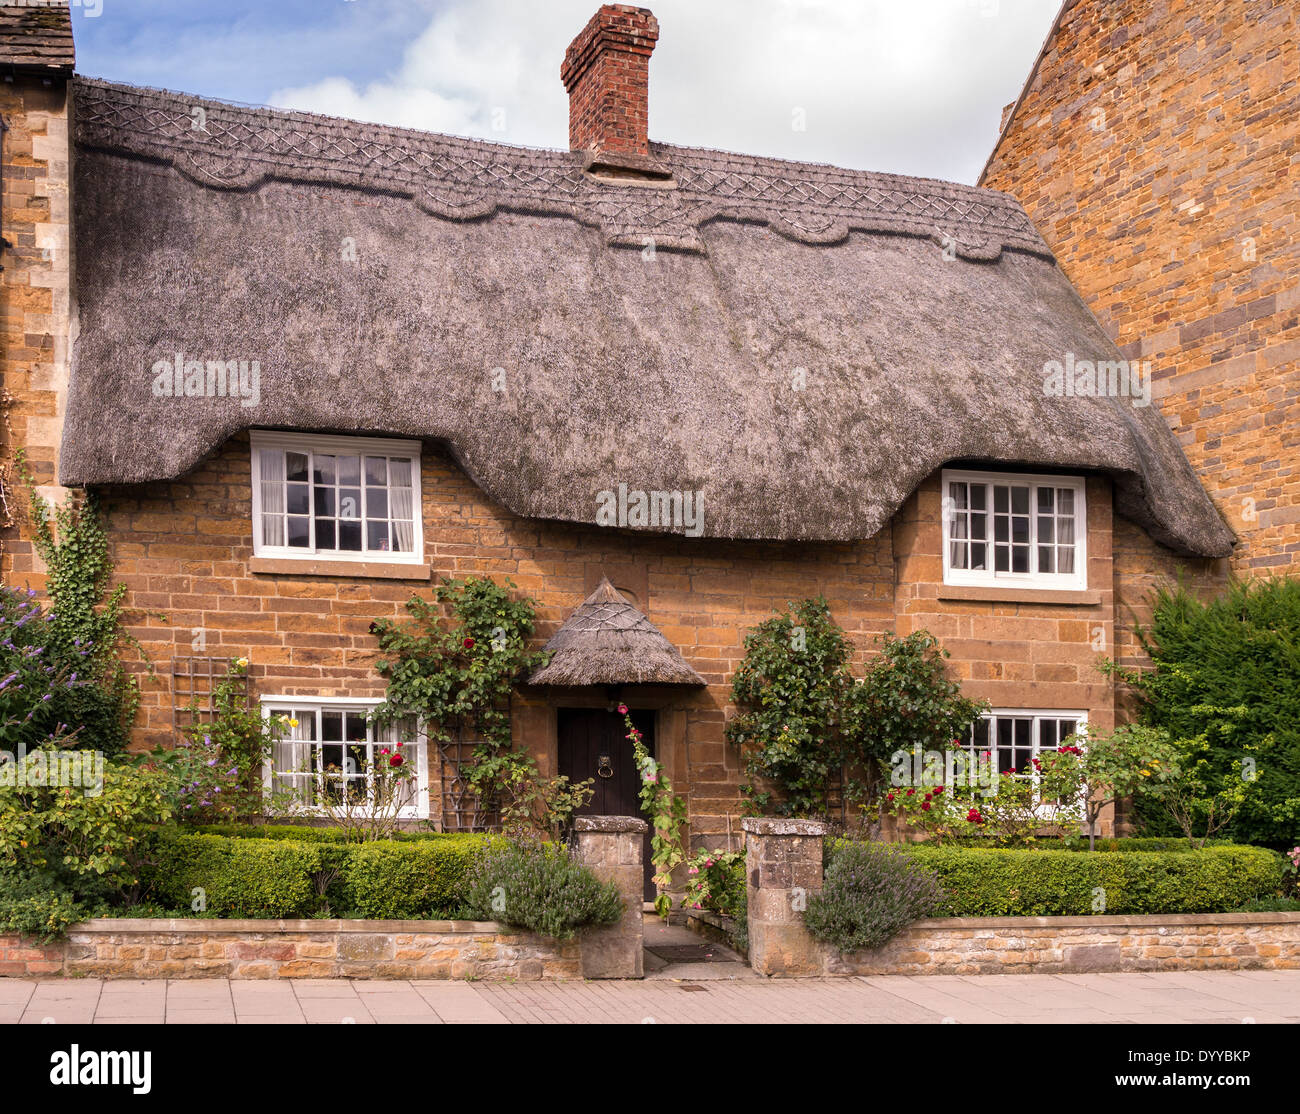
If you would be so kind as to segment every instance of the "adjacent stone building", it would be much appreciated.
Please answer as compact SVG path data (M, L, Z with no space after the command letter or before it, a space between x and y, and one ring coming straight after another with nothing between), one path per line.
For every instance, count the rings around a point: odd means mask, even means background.
M626 703L689 805L694 839L739 842L741 762L723 736L745 632L791 600L823 593L865 660L877 634L927 628L941 638L967 693L994 706L977 739L1017 768L1082 725L1113 726L1117 695L1096 660L1113 652L1126 618L1119 601L1152 570L1181 566L1200 583L1221 582L1235 540L1176 441L1018 203L995 190L672 146L648 139L644 93L658 24L647 10L606 4L565 56L575 150L538 151L116 85L49 67L15 86L5 147L5 372L15 444L26 445L39 482L100 493L137 638L158 669L142 678L138 745L174 742L178 714L205 674L246 657L254 696L298 722L285 758L321 762L343 745L404 741L421 756L421 792L410 817L456 827L455 757L374 731L365 714L384 693L371 626L441 576L506 575L538 601L542 637L586 656L581 669L543 673L517 691L514 735L548 770L607 779L601 812L631 813L619 703ZM40 586L39 565L22 526L5 533L4 579ZM671 669L605 649L631 634ZM73 268L40 257L40 243L67 244L70 215Z
M1233 570L1244 575L1295 572L1300 566L1300 148L1300 11L1291 0L1065 0L1019 99L1004 112L1002 132L979 182L1016 196L1105 330L1128 359L1150 362L1158 406L1240 543L1232 556ZM1136 574L1141 558L1134 553L1121 563Z

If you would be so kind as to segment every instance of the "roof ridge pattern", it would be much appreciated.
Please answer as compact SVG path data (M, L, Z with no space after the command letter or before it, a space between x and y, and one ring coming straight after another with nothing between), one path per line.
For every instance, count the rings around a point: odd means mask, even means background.
M655 143L651 153L670 168L676 187L605 182L585 172L582 152L527 148L297 112L235 105L167 92L77 77L74 123L76 144L164 162L197 183L212 189L251 189L269 179L315 182L409 197L424 212L448 220L484 219L500 209L562 215L601 229L608 244L705 252L699 229L715 219L759 223L792 240L813 244L839 243L853 230L931 237L965 259L992 261L1007 247L1051 258L1051 253L1016 200L998 191L946 182Z

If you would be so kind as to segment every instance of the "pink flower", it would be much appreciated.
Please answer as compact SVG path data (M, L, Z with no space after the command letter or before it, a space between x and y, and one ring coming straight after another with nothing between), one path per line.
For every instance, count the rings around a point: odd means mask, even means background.
M620 703L617 709L619 714L626 715L628 712L628 707L624 704Z

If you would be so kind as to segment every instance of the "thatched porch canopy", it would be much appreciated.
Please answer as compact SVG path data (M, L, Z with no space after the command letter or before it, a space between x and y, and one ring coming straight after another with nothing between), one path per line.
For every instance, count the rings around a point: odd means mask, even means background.
M549 641L544 649L553 652L552 660L529 678L529 684L569 686L632 684L673 684L702 686L707 683L684 659L680 653L646 617L613 587L609 580L603 577L599 585Z

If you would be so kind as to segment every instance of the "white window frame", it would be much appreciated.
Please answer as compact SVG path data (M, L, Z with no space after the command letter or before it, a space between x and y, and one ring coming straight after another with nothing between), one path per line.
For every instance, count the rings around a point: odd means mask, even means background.
M996 759L996 722L999 717L1032 720L1030 745L1031 757L1029 777L1037 794L1041 780L1040 772L1032 766L1032 759L1039 758L1043 751L1041 743L1041 721L1049 719L1071 719L1076 721L1075 734L1081 737L1081 750L1086 747L1088 717L1086 711L1063 709L992 708L978 718L990 722L990 738L994 743L989 749L993 751ZM973 742L973 723L967 737L972 741L963 750L977 760L981 751ZM1053 804L1040 804L1036 812L1045 819L1051 818L1057 810ZM978 790L974 790L974 797L978 799ZM1048 751L1059 748L1049 746Z
M290 433L256 430L250 432L253 546L254 556L309 561L344 561L370 563L423 565L425 559L422 525L421 470L421 443L416 441L376 438ZM356 455L363 458L360 485L364 504L365 495L364 456L407 457L411 458L413 544L411 553L390 550L370 551L317 550L314 545L316 516L310 478L312 453L335 455ZM265 449L306 453L309 458L309 509L313 546L309 548L267 545L263 543L261 452ZM363 546L367 544L364 510L361 517Z
M260 705L263 718L269 721L273 714L306 710L318 713L324 710L361 713L367 717L367 734L372 736L374 729L368 717L384 701L377 699L357 699L338 697L268 695L260 697ZM414 749L417 766L415 805L400 808L397 814L400 819L427 819L429 815L429 778L428 735L423 721L417 719L416 737L403 747L404 756ZM273 775L270 763L263 767L263 792L268 798L273 789ZM322 808L310 806L297 806L292 810L294 814L305 816L321 816L326 814ZM369 743L370 747L388 745L376 740ZM273 753L272 762L276 761L277 755Z
M944 469L941 473L941 501L943 580L945 585L962 586L1003 586L1062 591L1077 591L1087 588L1087 525L1086 480L1081 476L990 472ZM1039 487L1065 488L1073 491L1075 500L1075 572L1067 574L1032 571L1028 573L998 572L994 570L994 519L992 486L996 485L1030 486L1030 533L1029 550L1032 567L1038 562L1038 532L1037 491ZM968 540L951 537L953 507L950 486L952 482L988 485L987 503L988 529L985 543L988 547L988 568L984 570L958 569L951 565L951 542Z

